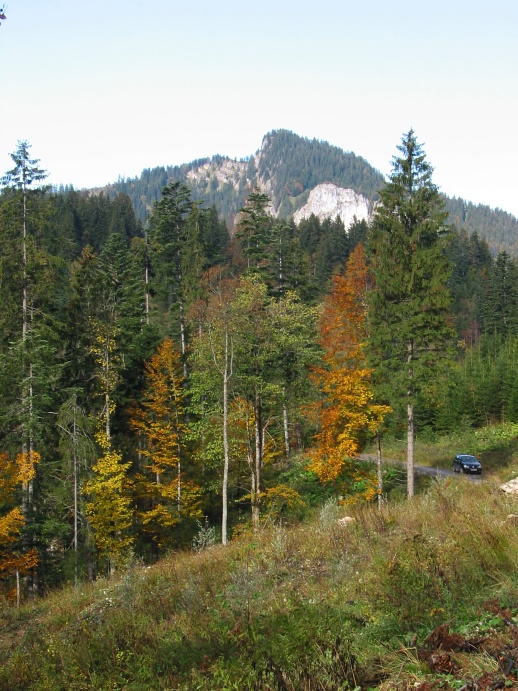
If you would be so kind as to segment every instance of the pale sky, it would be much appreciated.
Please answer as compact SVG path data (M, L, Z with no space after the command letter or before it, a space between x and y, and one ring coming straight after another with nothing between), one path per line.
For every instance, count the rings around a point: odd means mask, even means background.
M9 155L21 140L27 140L53 184L73 184L76 188L100 186L159 165L174 165L217 154L240 158L256 153L266 132L283 127L305 137L320 139L363 157L386 175L403 133L413 128L435 170L433 179L444 193L518 214L518 1L438 0L426 3L419 0L262 0L258 2L203 0L6 0L6 19L0 27L1 105L0 174L13 167Z

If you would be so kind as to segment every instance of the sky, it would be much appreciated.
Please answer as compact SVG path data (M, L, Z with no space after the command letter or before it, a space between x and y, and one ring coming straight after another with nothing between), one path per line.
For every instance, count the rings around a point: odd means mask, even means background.
M263 0L254 3L241 0L88 0L7 0L4 4L6 19L0 26L0 174L12 168L11 154L22 139L31 143L31 153L49 173L48 182L80 188L102 186L123 177L137 177L144 168L179 164L219 154L241 159L258 151L265 133L286 128L303 137L319 139L361 156L385 175L389 174L403 134L413 128L434 170L434 181L445 194L518 214L518 2L514 0L436 0L424 3L417 0Z

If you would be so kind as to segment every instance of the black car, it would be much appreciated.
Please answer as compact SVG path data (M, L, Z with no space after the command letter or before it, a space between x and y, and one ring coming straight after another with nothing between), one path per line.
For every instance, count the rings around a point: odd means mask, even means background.
M482 468L481 464L475 456L466 454L459 454L455 456L453 463L453 472L462 472L468 474L481 474Z

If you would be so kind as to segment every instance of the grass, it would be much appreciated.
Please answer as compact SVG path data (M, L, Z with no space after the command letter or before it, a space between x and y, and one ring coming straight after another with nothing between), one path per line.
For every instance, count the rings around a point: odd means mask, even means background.
M481 460L485 475L489 475L496 481L504 482L518 475L518 425L509 423L496 425L476 431L470 428L461 429L454 433L442 436L425 434L417 437L414 451L416 464L433 467L451 469L454 456L459 453L467 453L476 455ZM405 462L407 453L406 440L390 438L383 439L382 453L384 458ZM375 448L367 450L372 454L376 453Z
M42 600L26 603L19 612L6 606L0 613L0 689L69 691L116 689L134 691L167 689L212 690L281 689L289 691L430 688L431 679L445 689L462 687L461 681L498 673L499 662L488 649L450 654L461 671L433 671L426 647L430 634L443 624L466 635L501 620L501 637L510 630L504 615L489 618L484 603L490 601L508 609L509 621L518 613L518 528L505 519L509 513L518 513L518 500L505 496L490 482L474 484L460 477L432 481L427 490L411 501L391 502L380 511L370 504L351 508L355 521L345 526L338 523L345 510L329 500L304 523L288 526L280 524L222 545L194 552L175 553L151 567L136 564L118 576L76 589L69 587ZM512 666L506 681L518 672Z

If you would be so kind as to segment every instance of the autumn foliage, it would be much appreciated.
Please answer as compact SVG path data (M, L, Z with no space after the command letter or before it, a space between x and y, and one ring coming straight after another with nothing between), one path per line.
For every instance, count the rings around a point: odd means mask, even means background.
M0 506L3 511L0 517L0 579L7 584L7 596L14 599L14 589L10 588L13 575L26 573L37 565L38 559L36 549L26 549L23 544L22 535L25 524L25 519L21 508L17 503L17 490L20 486L25 487L35 475L35 466L40 460L39 454L35 452L26 452L18 455L15 461L11 461L5 453L0 454Z
M169 529L179 521L182 515L198 516L199 487L185 478L182 468L183 447L186 428L184 405L185 393L179 353L171 339L166 338L157 348L155 353L145 365L145 380L143 396L139 405L134 405L130 411L130 425L139 434L141 441L140 454L143 459L140 472L137 477L137 493L140 499L139 519L144 532L148 533L159 547L165 544Z
M99 434L97 440L103 451L102 455L93 466L93 476L85 485L85 490L90 498L86 505L86 514L94 533L96 546L102 557L108 559L111 573L118 566L124 563L133 540L129 531L132 521L132 513L131 504L128 488L127 471L131 464L123 462L121 454L114 449L109 441L103 434Z
M324 352L322 367L314 368L314 380L322 394L322 398L313 409L320 427L315 439L316 444L311 453L310 468L324 482L334 482L343 470L348 460L357 457L361 441L366 432L375 433L389 409L373 402L373 393L370 379L372 370L365 366L364 346L367 336L367 314L365 298L369 280L363 247L360 243L351 255L347 265L345 275L334 276L332 290L325 300L320 320L320 342Z

